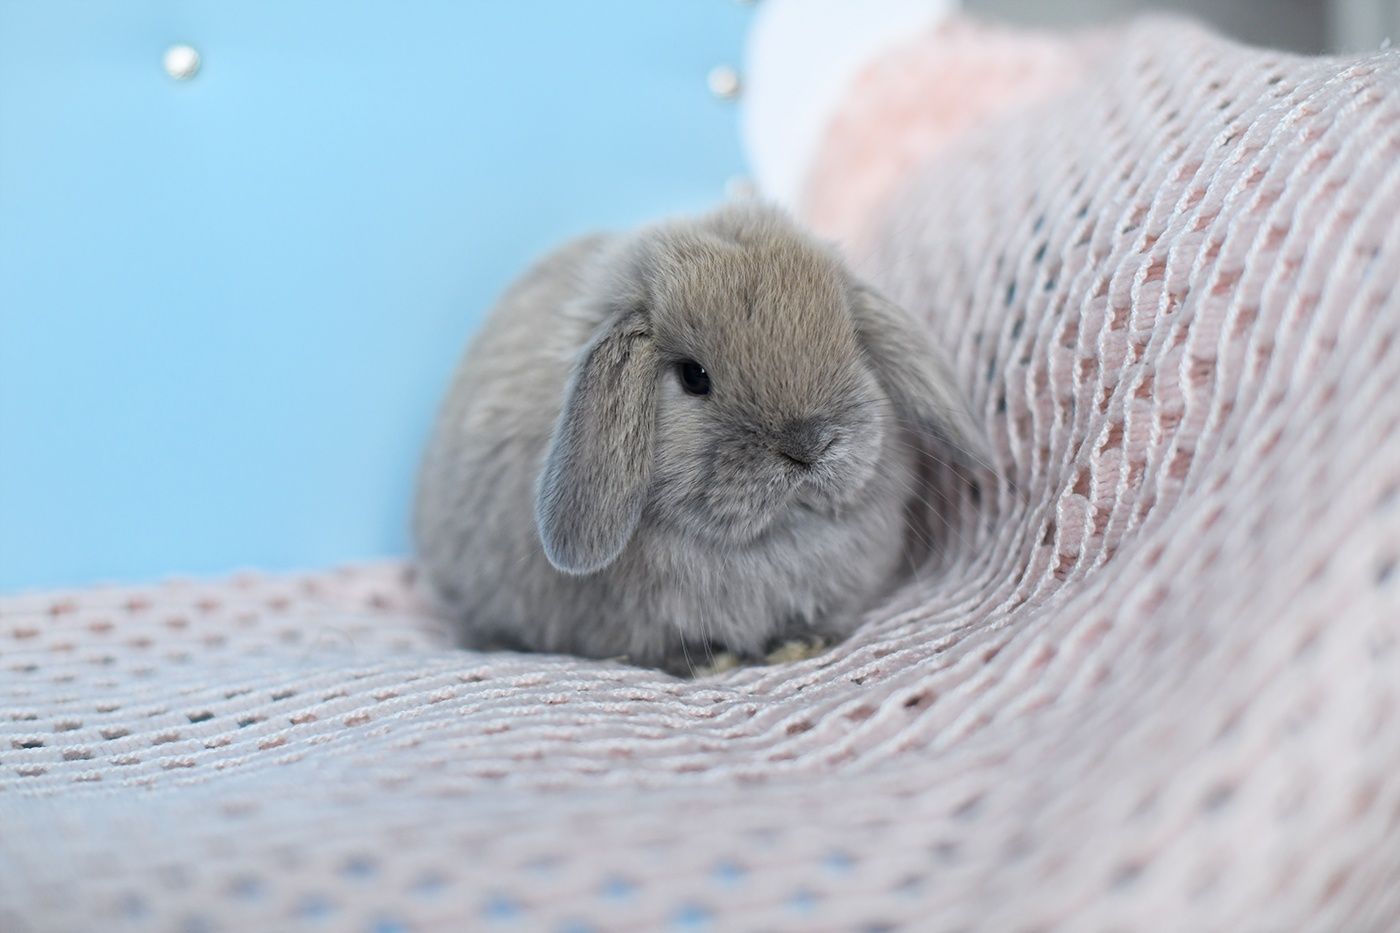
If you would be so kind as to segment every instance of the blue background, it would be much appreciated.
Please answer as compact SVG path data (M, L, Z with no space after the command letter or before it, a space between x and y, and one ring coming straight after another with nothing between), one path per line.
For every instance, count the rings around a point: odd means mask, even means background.
M742 167L734 106L710 96L704 78L713 64L738 62L749 13L733 0L546 2L361 2L0 0L0 590L257 567L288 568L406 553L408 509L418 456L449 373L473 326L530 257L569 235L712 205ZM164 50L184 41L201 51L203 68L192 81L175 82L161 69Z

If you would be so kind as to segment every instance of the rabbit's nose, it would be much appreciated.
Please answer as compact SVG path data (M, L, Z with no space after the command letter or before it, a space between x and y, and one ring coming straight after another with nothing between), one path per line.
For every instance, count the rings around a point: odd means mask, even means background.
M813 419L790 421L776 432L773 439L773 450L782 458L800 467L809 468L817 463L834 442L834 432L828 425Z

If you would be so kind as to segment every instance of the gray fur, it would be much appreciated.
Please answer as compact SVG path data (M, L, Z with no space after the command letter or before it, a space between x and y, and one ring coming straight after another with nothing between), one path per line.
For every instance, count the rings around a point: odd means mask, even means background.
M806 635L844 638L867 607L895 584L907 559L908 510L916 508L917 448L931 432L976 455L978 435L933 347L903 313L851 278L837 258L775 210L749 203L626 236L595 235L570 243L529 270L505 295L472 343L454 379L423 465L413 524L420 560L433 591L463 626L466 644L626 658L635 663L683 672L719 648L754 657L776 639ZM699 360L713 379L709 396L687 395L675 374L678 359Z

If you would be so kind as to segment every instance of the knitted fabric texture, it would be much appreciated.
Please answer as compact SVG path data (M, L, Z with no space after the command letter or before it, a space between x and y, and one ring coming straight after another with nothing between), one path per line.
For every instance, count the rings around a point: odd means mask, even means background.
M823 217L856 245L864 273L935 328L993 439L1001 479L973 494L948 485L941 554L849 641L816 659L687 682L613 663L453 650L447 628L424 612L402 567L20 596L0 601L0 930L655 929L1395 929L1400 922L1400 104L1400 53L1313 60L1240 47L1175 21L1145 21L1062 59L1072 71L1057 92L1003 110L952 138L917 126L872 126L870 139L920 132L937 143ZM841 118L871 126L860 110L912 89L889 68L863 79ZM895 52L922 62L904 80L940 80L941 43L977 37L936 33ZM864 159L856 145L849 160L828 151L808 181L813 200Z

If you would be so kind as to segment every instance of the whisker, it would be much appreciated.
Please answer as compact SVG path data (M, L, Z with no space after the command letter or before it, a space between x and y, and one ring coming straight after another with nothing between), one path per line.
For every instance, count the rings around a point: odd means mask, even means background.
M942 444L953 449L966 459L1000 476L994 464L970 450L957 444L945 437L931 434L921 423L901 416L888 398L867 396L853 400L842 408L843 412L849 413L869 406L882 405L889 409L886 415L890 420L934 438ZM955 412L951 409L943 409L949 413L971 414L971 411Z
M956 474L961 472L956 464L951 464L923 445L910 443L903 438L895 437L895 441L926 456L941 467ZM1024 492L1016 481L1007 474L993 468L989 468L992 477L1002 483L1006 489L1014 494L1022 504L1026 502ZM921 438L925 438L931 444L947 444L940 436L930 433L917 424L895 420L902 429Z
M888 478L897 483L904 492L915 499L923 505L928 513L938 518L959 543L969 550L972 550L972 544L944 514L942 509L931 502L916 488L906 481L894 476ZM936 490L930 490L937 495Z
M892 406L886 397L864 397L853 400L842 407L841 414L851 414L865 408L878 405L886 408L881 417L939 445L950 448L967 461L986 470L1005 482L1007 478L989 460L941 435L932 432L921 422L902 416ZM946 461L939 460L943 465L953 469Z
M925 556L922 561L916 562L910 547L904 547L905 557L910 569L910 583L922 589L925 582L920 572L923 565L927 563L929 555L933 554L933 544L923 536L906 515L901 514L901 519L909 532L920 541L921 545L925 548Z
M930 430L920 422L895 415L890 415L889 420L903 429L929 441L931 444L951 449L974 466L982 468L1000 480L1009 481L1009 478L998 469L995 464L950 440L945 436ZM957 469L955 465L939 458L930 451L929 455L937 459L940 464L951 469Z
M689 655L688 646L683 633L680 638L680 643L684 660L690 676L693 679L696 673L696 669L694 664ZM679 630L679 625L676 626Z

